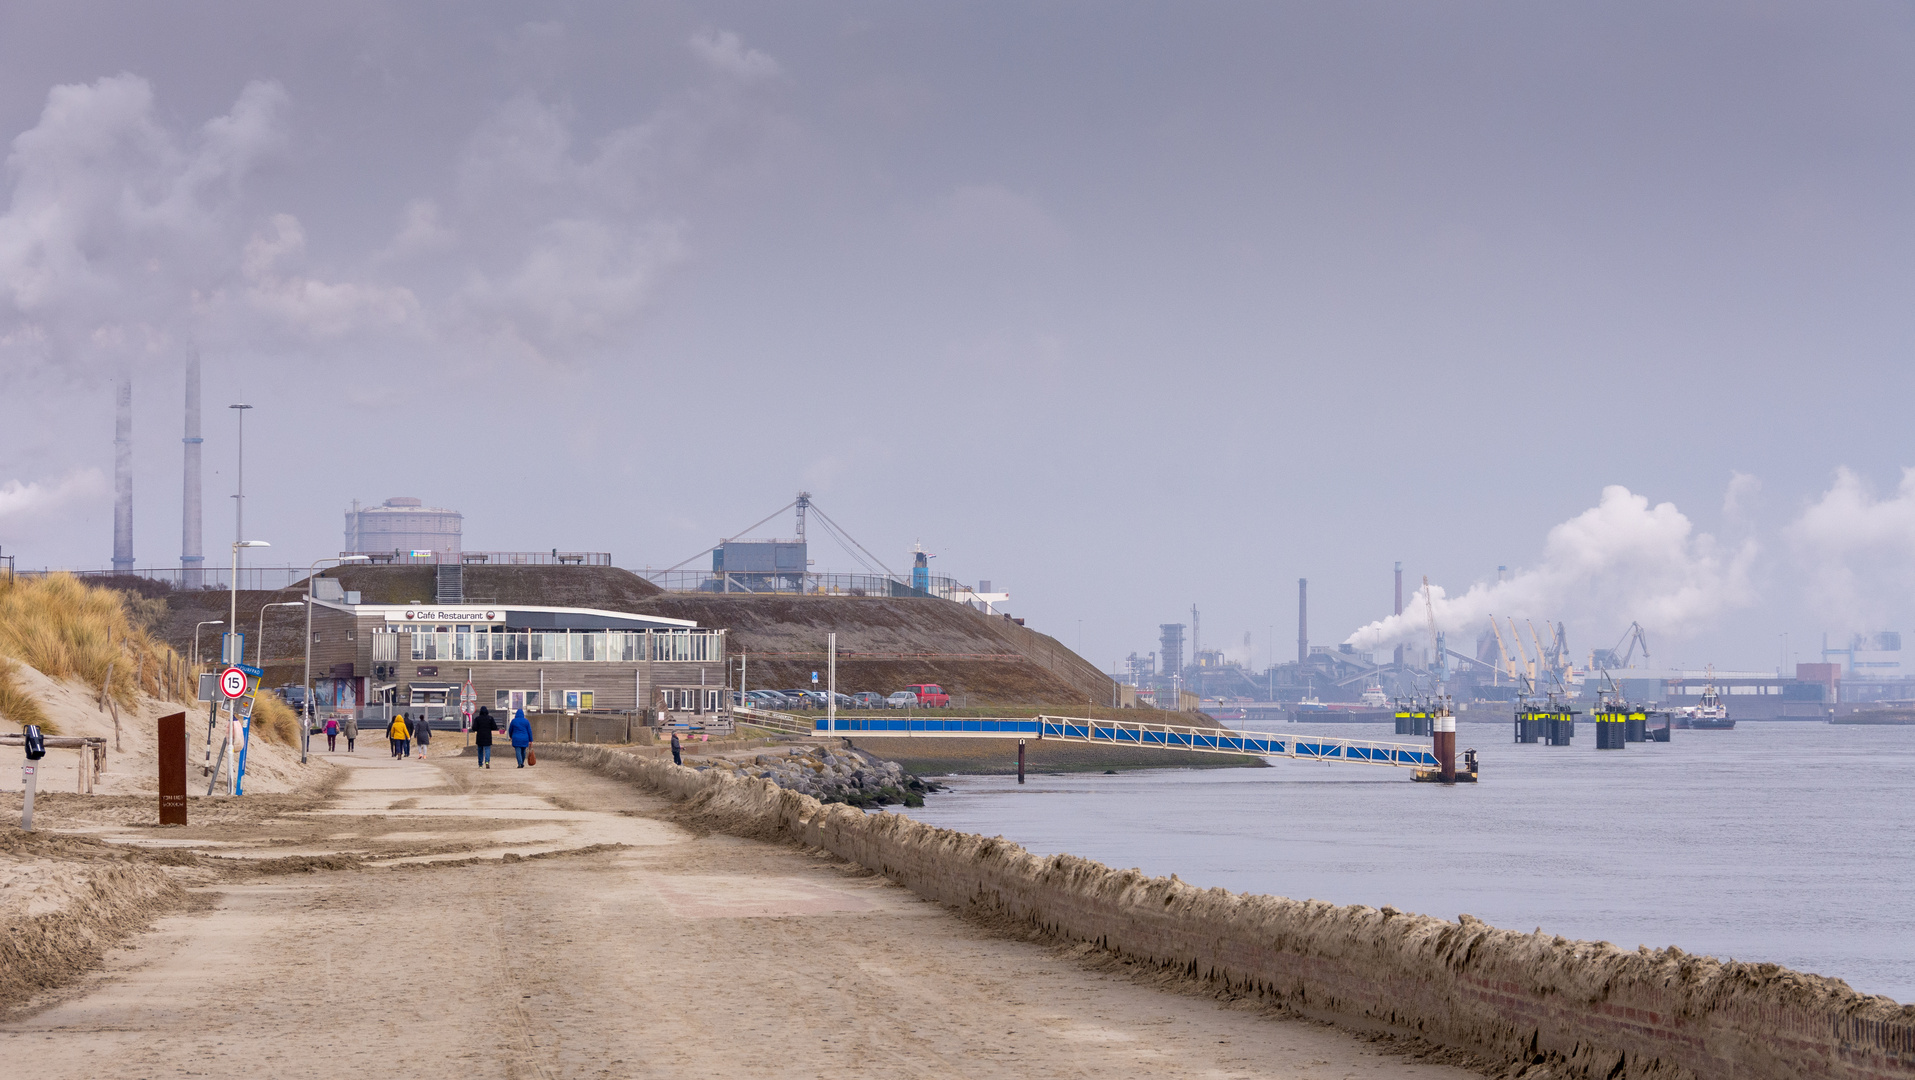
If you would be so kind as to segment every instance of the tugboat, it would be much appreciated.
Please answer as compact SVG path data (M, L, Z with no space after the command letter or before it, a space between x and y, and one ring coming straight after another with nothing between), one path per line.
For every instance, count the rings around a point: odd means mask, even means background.
M1713 666L1707 669L1707 681L1700 701L1696 706L1684 707L1678 715L1677 727L1699 730L1731 730L1736 726L1713 683Z

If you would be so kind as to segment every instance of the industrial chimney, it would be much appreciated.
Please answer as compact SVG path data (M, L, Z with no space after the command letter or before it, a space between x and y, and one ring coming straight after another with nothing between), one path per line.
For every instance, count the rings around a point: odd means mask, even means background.
M1307 578L1299 578L1299 601L1298 644L1297 663L1302 664L1307 662L1309 646L1308 642L1307 619Z
M188 361L185 386L185 422L183 442L183 480L181 583L182 588L197 589L204 586L202 522L202 463L200 358L196 350Z
M118 383L115 449L115 483L113 569L118 574L130 573L134 566L133 543L131 453L131 391L130 376L123 376Z

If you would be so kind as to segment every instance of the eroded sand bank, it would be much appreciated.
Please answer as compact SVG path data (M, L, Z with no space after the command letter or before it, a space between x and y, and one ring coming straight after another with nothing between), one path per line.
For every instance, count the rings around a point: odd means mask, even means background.
M860 866L824 852L710 831L660 794L548 758L538 769L474 769L470 758L393 763L377 750L340 762L341 781L321 797L278 796L195 806L195 826L161 831L139 823L134 802L66 797L42 804L41 824L77 834L68 844L140 845L144 853L122 862L114 848L67 855L150 882L163 873L181 895L150 933L121 937L98 972L14 1010L0 1026L0 1059L33 1061L33 1075L404 1076L1168 1076L1460 1078L1472 1074L1277 1012L1257 999L1164 991L1197 984L1124 964L1088 946L1035 942L957 915Z

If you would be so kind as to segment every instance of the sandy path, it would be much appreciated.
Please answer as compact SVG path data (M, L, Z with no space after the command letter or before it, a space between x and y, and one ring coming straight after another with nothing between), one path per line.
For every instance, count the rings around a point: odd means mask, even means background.
M1061 951L996 936L884 881L786 847L722 836L697 837L658 817L661 801L565 765L479 771L468 760L399 763L364 754L333 759L351 770L336 799L318 812L290 814L226 838L232 854L281 855L314 848L376 852L406 847L409 860L481 857L479 863L336 871L209 888L209 911L166 919L66 999L0 1025L0 1058L37 1077L157 1076L408 1077L950 1076L1465 1077L1473 1073L1400 1059L1326 1028L1168 992L1093 970ZM626 847L565 855L592 843ZM498 862L504 852L547 856Z

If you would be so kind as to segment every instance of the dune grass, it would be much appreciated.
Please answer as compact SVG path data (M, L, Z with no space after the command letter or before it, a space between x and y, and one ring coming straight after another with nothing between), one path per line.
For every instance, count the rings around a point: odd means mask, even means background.
M0 580L0 656L29 666L51 678L75 681L97 693L103 688L122 708L134 708L143 694L173 702L193 699L192 674L177 652L153 635L145 612L134 613L126 593L86 583L66 573ZM0 713L15 723L35 722L17 718L38 712L44 720L44 710L19 688L18 681L0 670Z
M255 701L253 715L253 727L254 735L272 742L288 746L298 746L299 715L272 692L261 691Z
M18 677L20 666L18 662L0 655L0 718L11 725L22 728L28 725L39 725L44 734L59 734L57 726L50 721L40 703L20 685Z

